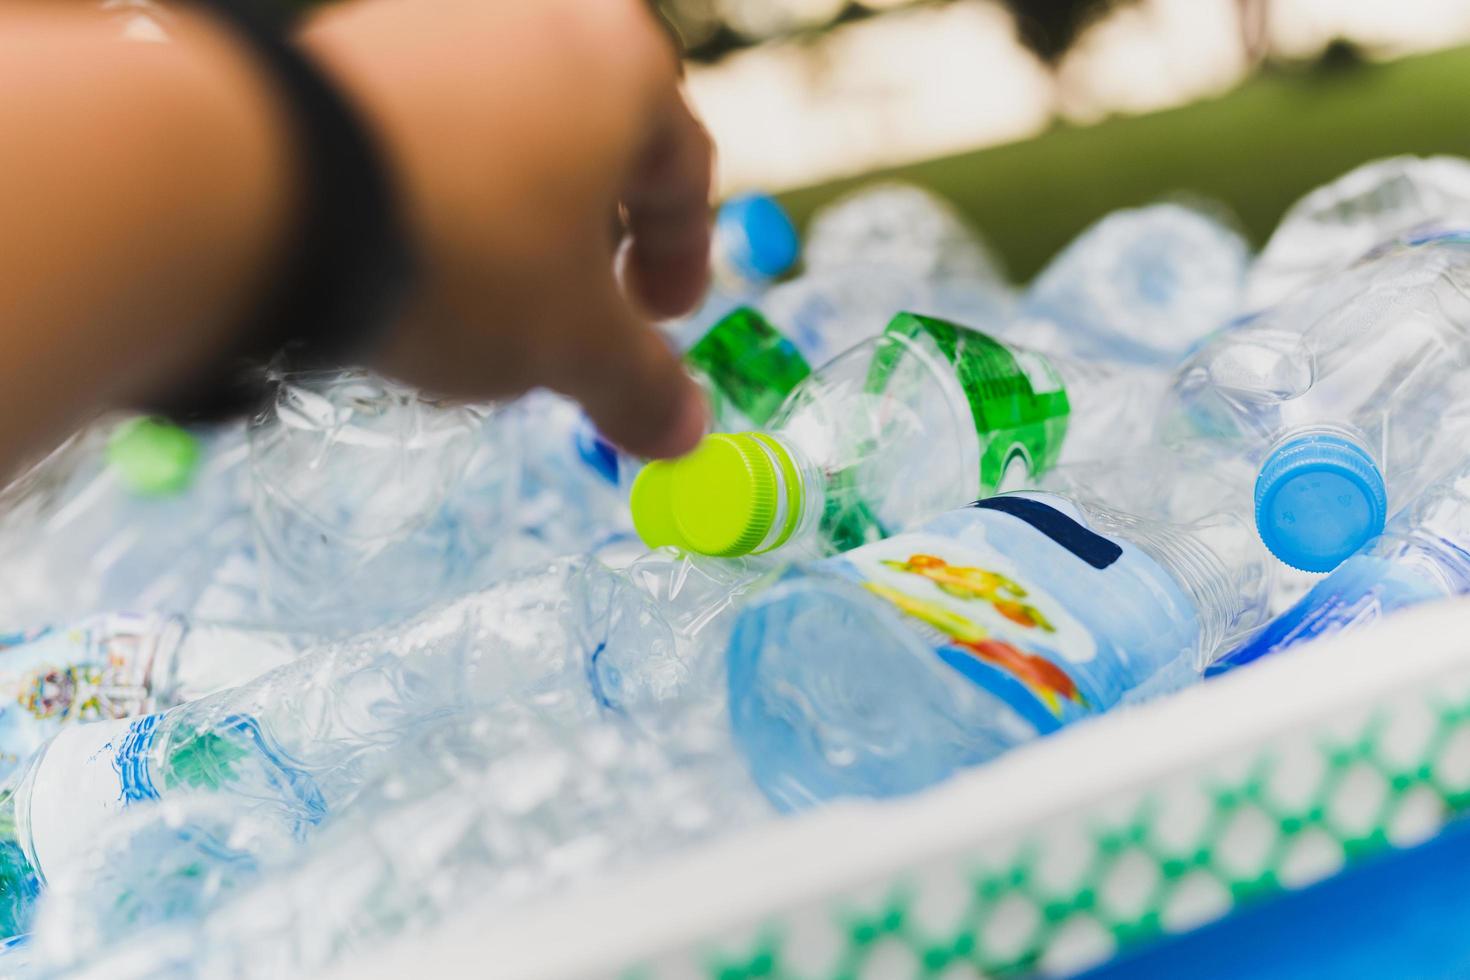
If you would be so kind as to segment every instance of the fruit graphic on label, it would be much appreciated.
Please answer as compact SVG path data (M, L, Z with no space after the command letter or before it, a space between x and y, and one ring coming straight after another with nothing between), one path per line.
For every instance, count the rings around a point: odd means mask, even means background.
M1088 704L1070 677L1060 668L1045 658L1025 652L1003 641L991 639L978 642L956 641L954 645L984 662L1008 671L1036 694L1054 715L1061 717L1063 699L1084 707Z
M1044 657L1023 651L1011 644L993 638L985 628L938 603L917 598L894 588L876 583L867 583L865 588L891 603L902 612L931 626L943 633L951 646L986 664L1008 673L1022 683L1040 699L1054 715L1061 717L1064 700L1085 707L1087 702L1066 672ZM890 567L903 569L904 563L884 563Z
M937 587L948 595L962 599L973 599L989 602L1001 616L1025 628L1039 628L1048 633L1055 633L1055 628L1035 606L1018 601L1027 597L1027 592L1023 587L1004 575L975 567L953 566L942 559L931 555L914 554L906 562L884 561L883 565L897 571L919 575L935 583Z

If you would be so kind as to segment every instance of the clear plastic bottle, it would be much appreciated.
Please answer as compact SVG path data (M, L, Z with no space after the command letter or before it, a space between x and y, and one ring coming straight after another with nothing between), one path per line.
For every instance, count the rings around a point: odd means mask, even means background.
M1164 381L1154 373L1079 361L1064 361L1000 343L984 334L928 317L900 313L882 336L836 359L797 388L771 422L768 432L711 436L684 459L647 465L633 487L634 525L649 547L673 546L697 553L727 557L785 549L788 554L842 550L892 533L985 494L1025 484L1060 460L1104 457L1127 450L1149 433Z
M1175 204L1158 204L1146 207L1112 212L1082 233L1041 272L1021 299L1017 319L1007 336L1046 350L1068 351L1078 357L1103 358L1170 368L1204 337L1240 314L1250 247L1238 233L1202 211Z
M1306 195L1286 212L1248 275L1248 304L1251 309L1264 309L1346 268L1380 244L1408 235L1424 235L1470 227L1470 161L1450 156L1419 157L1397 156L1367 163Z
M288 627L343 633L385 623L485 583L487 561L500 537L520 470L514 452L503 442L510 430L480 408L436 404L405 387L361 372L297 375L280 383L273 406L253 421L249 432L253 512L263 599L276 620Z
M1206 676L1223 673L1318 637L1361 628L1399 610L1436 599L1470 592L1470 469L1463 468L1448 479L1436 484L1396 515L1384 532L1318 582L1299 602L1267 624L1260 634L1219 659Z
M882 332L882 323L872 327L872 304L880 293L895 301L908 293L898 288L891 290L873 280L874 292L865 293L853 306L827 307L823 296L786 295L795 307L810 301L814 308L784 310L803 319L806 327L799 332L781 329L759 311L747 306L736 307L717 322L683 355L685 368L706 394L714 431L737 431L764 426L790 392L833 354L847 348L840 345ZM573 438L577 458L609 484L626 493L643 463L604 440L588 418L582 417ZM772 291L772 295L788 287L805 290L804 281L798 280ZM778 299L778 308L788 301Z
M66 627L0 636L0 779L64 726L129 718L154 712L246 682L295 658L299 647L285 635L187 621L184 617L116 613L103 615Z
M1309 572L1327 572L1382 530L1387 516L1461 461L1470 417L1470 240L1447 237L1387 246L1347 270L1217 335L1179 368L1162 426L1165 440L1213 439L1257 467L1254 494L1257 523L1263 541L1283 562Z
M953 319L990 331L998 331L1014 312L1015 296L995 252L950 202L918 186L886 180L860 188L816 212L809 225L805 255L806 275L790 291L808 296L811 307L828 313L826 322L860 324L875 334L898 310L910 310L945 319ZM800 316L790 316L775 306L789 297L769 295L762 306L773 318L799 332L806 329ZM831 357L863 337L849 336L849 345L828 345ZM907 297L893 295L901 288Z
M868 185L835 201L813 216L808 229L804 257L807 270L841 270L880 267L910 282L990 284L1003 287L1006 279L997 258L978 233L949 202L916 185L890 181Z
M196 433L146 419L111 420L89 427L7 489L4 520L0 524L0 632L21 630L39 623L65 623L116 610L174 613L190 612L224 555L250 542L247 452L241 425Z
M399 747L415 735L449 719L492 718L494 706L509 702L533 704L540 723L568 733L602 716L587 682L586 654L597 647L662 643L631 586L593 563L565 562L443 606L405 625L321 646L249 682L151 715L63 727L0 785L0 934L24 932L40 889L52 880L71 879L99 841L132 809L157 803L201 804L218 819L208 827L186 827L173 837L228 861L232 827L255 827L287 840L302 841L347 812L358 795L392 764ZM515 785L535 793L533 772L520 772Z
M727 655L732 728L757 782L777 806L790 809L844 795L885 796L915 791L1032 739L1108 709L1141 684L1178 686L1197 676L1227 637L1264 616L1263 598L1249 586L1261 577L1242 541L1250 529L1228 519L1183 527L1158 524L1044 493L1003 494L936 518L921 529L798 568L754 600L737 619Z

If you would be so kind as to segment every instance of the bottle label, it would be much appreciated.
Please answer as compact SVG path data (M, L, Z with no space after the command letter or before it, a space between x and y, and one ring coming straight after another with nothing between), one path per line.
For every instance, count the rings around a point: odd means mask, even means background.
M1021 466L1033 480L1056 463L1068 427L1070 404L1062 379L1050 361L1039 353L1011 348L982 333L929 317L903 312L886 328L889 336L929 340L952 367L970 408L975 430L981 441L980 483L989 493L1002 489L1014 467ZM880 391L905 351L900 346L885 347L876 358L868 385Z
M1090 629L1074 618L1063 603L1028 577L1012 560L980 538L963 541L928 533L909 533L863 547L833 560L844 575L891 605L946 664L1012 708L1043 735L1097 711L1077 682L1076 668L1098 657L1098 643ZM1046 505L1037 506L1063 520L1071 520ZM1108 542L1077 525L1086 534Z
M0 635L0 773L16 765L66 724L128 718L154 710L155 668L182 636L183 626L178 621L150 615L112 614L94 618L72 627Z
M1212 677L1316 638L1366 626L1397 610L1445 597L1450 592L1444 586L1414 572L1413 567L1403 567L1373 556L1364 555L1348 559L1297 603L1268 624L1255 638L1221 658L1206 669L1206 677Z
M793 343L754 310L742 307L723 318L685 354L686 363L706 376L712 384L712 409L716 418L723 419L728 416L727 404L756 427L764 426L792 390L811 373L811 367Z
M67 870L68 862L80 857L110 820L132 802L148 798L146 753L151 746L160 715L148 715L141 718L63 727L49 744L34 773L28 800L22 798L16 814L21 841L29 844L31 862L43 878L53 880Z
M187 717L168 712L131 719L65 727L50 741L35 770L29 797L18 810L22 842L29 839L33 864L44 877L52 877L77 858L119 813L134 803L159 800L164 794L233 792L243 806L256 803L270 807L298 837L325 818L327 802L311 774L269 739L254 716L230 714L201 726L190 726Z

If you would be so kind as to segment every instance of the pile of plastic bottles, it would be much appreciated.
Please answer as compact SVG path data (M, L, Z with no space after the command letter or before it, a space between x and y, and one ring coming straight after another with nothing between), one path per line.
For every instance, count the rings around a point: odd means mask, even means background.
M812 219L804 247L776 202L756 195L728 202L717 217L717 282L701 311L666 328L710 398L715 430L686 458L645 464L604 442L572 403L540 391L507 406L449 406L367 373L280 376L270 405L241 427L193 433L150 419L100 421L37 464L0 498L0 972L39 976L271 975L320 969L470 908L485 913L833 798L909 794L1039 737L1470 585L1470 234L1470 162L1397 158L1364 166L1298 202L1259 255L1215 212L1170 202L1114 213L1083 232L1024 290L1011 285L979 235L942 201L909 185L874 185Z

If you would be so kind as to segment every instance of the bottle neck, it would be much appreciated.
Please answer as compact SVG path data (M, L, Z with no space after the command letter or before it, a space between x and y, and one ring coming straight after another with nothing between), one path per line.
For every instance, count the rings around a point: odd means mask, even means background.
M785 553L811 545L817 537L826 498L827 482L821 467L793 441L778 435L761 437L758 443L771 461L777 476L777 511L770 530L761 544L753 553L757 555L780 549Z
M1165 526L1150 531L1148 541L1139 545L1167 569L1194 602L1200 618L1201 634L1195 665L1202 670L1224 648L1269 618L1269 597L1273 564L1266 556L1251 519L1243 514L1223 513L1187 525Z
M1242 514L1221 513L1184 526L1144 521L1130 515L1107 512L1099 521L1107 530L1134 544L1168 574L1192 605L1198 626L1193 665L1202 671L1226 644L1266 619L1269 588L1269 568L1250 521Z

